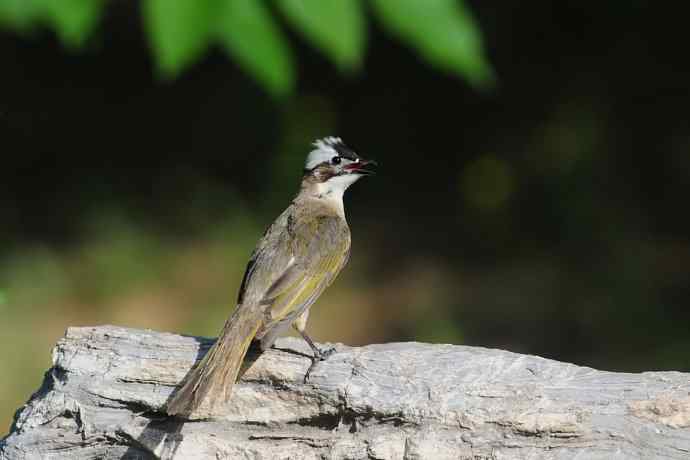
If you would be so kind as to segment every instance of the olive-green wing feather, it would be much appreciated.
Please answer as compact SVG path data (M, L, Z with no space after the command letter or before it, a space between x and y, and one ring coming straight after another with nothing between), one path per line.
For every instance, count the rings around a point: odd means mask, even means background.
M289 244L293 258L289 267L267 293L267 301L271 301L271 307L267 312L267 316L261 329L257 334L257 338L261 339L278 324L287 320L294 319L313 303L336 276L348 260L350 244L350 235L346 222L337 215L317 215L309 218L304 218L289 231L290 239ZM262 343L263 347L270 346L270 343Z
M265 305L271 301L271 292L280 281L284 279L294 261L290 245L289 223L295 206L290 206L267 230L252 254L246 268L238 296L238 304Z

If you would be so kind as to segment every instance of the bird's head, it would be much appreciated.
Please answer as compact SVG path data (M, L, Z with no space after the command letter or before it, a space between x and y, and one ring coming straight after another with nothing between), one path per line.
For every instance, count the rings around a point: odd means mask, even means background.
M377 162L363 159L347 146L337 137L327 137L314 142L315 149L310 152L305 163L305 177L317 183L327 185L331 188L342 188L343 192L350 185L363 176L375 174L369 167L375 166Z

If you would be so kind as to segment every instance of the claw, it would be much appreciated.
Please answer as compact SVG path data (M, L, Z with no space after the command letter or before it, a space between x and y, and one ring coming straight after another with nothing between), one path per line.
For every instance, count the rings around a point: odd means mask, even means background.
M318 354L314 357L316 358L320 361L325 361L329 357L336 352L336 348L332 347L325 350L321 350L320 348Z
M330 357L330 356L336 352L335 346L325 350L321 350L315 347L314 354L312 358L312 362L305 374L303 383L307 383L311 374L311 373L318 363L324 361Z

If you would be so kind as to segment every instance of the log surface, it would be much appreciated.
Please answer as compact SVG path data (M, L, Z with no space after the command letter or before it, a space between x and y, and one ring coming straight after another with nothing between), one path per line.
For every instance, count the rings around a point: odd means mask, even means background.
M690 459L690 374L676 372L614 373L498 350L462 346L415 343L392 343L355 348L337 345L337 352L316 366L305 383L304 376L310 364L307 347L297 339L285 338L255 361L235 390L222 418L183 422L165 417L161 411L174 388L211 343L208 339L110 326L70 328L53 350L53 367L47 371L43 385L17 413L11 432L0 444L0 459L223 459L615 459Z

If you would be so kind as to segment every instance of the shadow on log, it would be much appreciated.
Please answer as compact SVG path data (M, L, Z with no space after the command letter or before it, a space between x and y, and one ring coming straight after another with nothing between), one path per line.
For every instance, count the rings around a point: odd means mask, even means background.
M175 387L210 344L211 340L148 331L107 326L70 328L53 351L54 366L47 372L42 386L17 413L10 433L0 444L0 460L33 458L98 459L244 459L569 459L690 458L690 375L677 372L612 373L505 351L462 346L415 343L393 343L354 348L338 345L336 353L316 366L305 383L304 376L312 361L299 353L309 353L302 341L290 338L280 339L276 347L260 356L239 382L222 418L184 422L163 416L162 408Z

